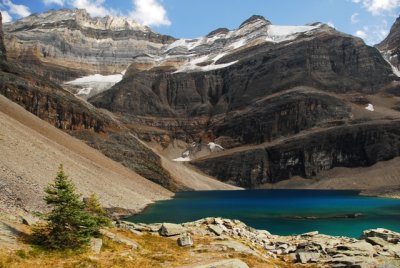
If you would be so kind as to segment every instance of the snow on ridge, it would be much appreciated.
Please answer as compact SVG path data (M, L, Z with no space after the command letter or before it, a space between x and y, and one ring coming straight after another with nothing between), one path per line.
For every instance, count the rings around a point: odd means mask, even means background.
M303 26L287 26L269 25L268 29L268 33L267 40L268 41L279 43L279 42L288 41L292 40L296 38L298 34L302 33L309 32L320 27L322 25L310 26L309 25Z
M198 58L187 63L183 65L176 71L174 73L188 72L193 71L209 71L224 68L234 64L238 62L238 60L232 62L221 64L215 64L215 60L213 60L213 63L205 66L198 66L197 64L207 61L210 58L207 56L203 56L199 58ZM224 57L223 56L219 55L215 58L222 57Z

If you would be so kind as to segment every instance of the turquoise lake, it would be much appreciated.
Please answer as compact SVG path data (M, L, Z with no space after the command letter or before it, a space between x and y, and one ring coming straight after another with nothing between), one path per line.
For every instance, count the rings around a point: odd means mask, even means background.
M352 191L312 190L244 190L242 191L206 191L177 193L174 199L158 202L150 206L141 213L128 218L129 221L147 223L164 222L179 223L191 221L206 217L220 217L240 220L250 226L259 229L267 230L273 234L284 235L297 234L317 230L321 233L340 236L360 237L363 230L381 227L400 232L400 199L393 199L359 196L358 192Z

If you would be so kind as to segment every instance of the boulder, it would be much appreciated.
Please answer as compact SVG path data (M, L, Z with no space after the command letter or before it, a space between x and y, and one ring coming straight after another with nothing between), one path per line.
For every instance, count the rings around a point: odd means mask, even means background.
M179 246L184 247L189 247L193 245L193 240L191 236L187 234L180 236L177 241Z
M223 232L224 231L220 226L216 225L208 225L208 229L218 236L220 236Z
M90 243L89 242L90 249L93 253L98 254L100 253L103 243L103 240L99 238L91 238Z
M163 223L159 230L159 234L162 236L174 236L182 234L186 232L185 228L178 224L168 223Z
M296 257L297 261L303 264L305 264L311 262L318 262L319 256L320 258L320 253L314 252L298 252L296 255Z
M103 235L108 238L112 241L117 243L124 244L132 249L138 249L139 247L138 243L133 240L128 238L124 236L115 234L107 230L101 229L100 232Z
M313 232L309 232L301 234L300 236L305 237L310 236L314 236L319 234L319 232L317 231L311 231Z
M224 260L210 263L206 264L203 264L195 266L187 266L183 268L186 268L229 268L249 268L249 266L244 262L238 259L227 259L229 260Z
M368 268L377 267L377 261L372 258L368 258L357 256L343 256L345 257L340 257L334 258L328 261L329 264L333 267L345 267L364 268Z
M372 237L377 237L382 239L386 241L391 243L396 244L400 243L400 233L399 233L389 230L382 228L378 228L376 229L372 229L363 231L361 238L364 239Z

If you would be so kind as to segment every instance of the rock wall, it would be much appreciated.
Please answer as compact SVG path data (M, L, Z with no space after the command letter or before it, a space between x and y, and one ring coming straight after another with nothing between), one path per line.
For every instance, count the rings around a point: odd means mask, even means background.
M253 105L243 111L235 111L227 114L221 121L217 120L211 123L211 128L215 136L234 141L234 145L255 144L274 140L283 136L295 135L301 131L317 126L323 126L341 124L350 117L351 109L348 104L332 96L304 88L289 92L260 101ZM224 148L234 147L228 144L224 144Z
M47 121L58 128L66 130L91 130L97 132L104 131L105 127L115 125L110 119L98 113L97 114L90 110L89 106L85 104L70 93L55 84L44 81L42 77L39 77L24 70L17 68L12 65L4 65L5 71L0 73L0 94L17 103L35 115Z
M160 157L142 144L135 138L131 132L125 129L121 129L117 122L90 105L77 98L69 92L40 76L33 74L28 70L21 69L11 63L4 62L0 64L0 93L23 107L40 118L78 138L84 141L107 156L133 170L144 177L163 186L168 189L174 191L184 190L186 188L175 182L169 173L162 166Z
M131 64L134 57L143 54L158 54L160 47L176 40L171 37L158 34L147 28L126 19L115 17L93 18L84 10L53 10L42 14L34 14L10 24L5 27L6 37L5 41L10 59L19 61L31 66L40 74L48 78L55 80L67 81L80 76L97 73L104 74L121 73Z
M231 62L239 58L239 62L226 68L206 72L182 73L155 72L148 71L127 73L126 81L117 85L110 90L91 99L90 102L99 107L118 112L128 113L132 115L149 115L163 117L174 115L181 116L192 116L223 113L249 105L258 99L297 86L310 86L325 91L340 93L352 92L375 93L381 88L392 80L390 76L392 72L390 67L382 57L377 49L366 46L360 39L338 35L322 33L311 39L306 39L290 44L281 45L268 43L246 49L225 57L221 63Z
M4 44L3 26L2 23L2 15L0 11L0 59L5 60L6 58L6 50Z
M387 160L400 155L400 121L387 121L348 126L336 127L296 138L286 140L276 145L255 149L250 149L246 151L194 161L191 163L206 173L219 179L243 187L255 187L260 184L267 183L273 183L291 178L293 176L300 176L304 178L310 178L316 176L319 172L336 167L349 167L370 166L379 161Z

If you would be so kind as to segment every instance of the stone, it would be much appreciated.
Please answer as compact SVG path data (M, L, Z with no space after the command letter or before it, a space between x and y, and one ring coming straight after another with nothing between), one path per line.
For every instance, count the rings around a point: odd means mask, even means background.
M268 250L269 251L276 249L275 248L275 246L273 245L264 245L264 249Z
M38 218L31 215L23 215L22 217L21 215L21 220L23 224L30 226L32 226L39 222L39 219Z
M191 236L187 234L180 236L177 241L179 246L184 247L189 247L193 245L193 240Z
M102 251L101 250L103 244L103 240L99 238L91 238L89 244L90 249L93 253L98 254Z
M382 239L388 242L395 244L400 243L400 233L399 233L389 230L382 228L378 228L376 229L372 229L363 231L361 238L364 239L366 239L372 237L377 237Z
M182 234L186 232L185 228L178 224L168 223L163 223L159 230L159 234L163 236L174 236Z
M217 225L211 225L213 224L209 225L208 224L208 229L218 236L220 236L224 231L221 227Z
M137 249L140 247L138 243L135 241L126 237L121 235L115 234L107 230L101 228L100 233L108 238L114 242L122 244L124 244L132 249Z
M334 267L345 267L364 268L370 268L377 267L377 261L372 258L368 258L357 256L347 256L343 257L334 258L328 261L328 263L332 265Z
M285 249L284 249L283 253L286 254L287 254L291 253L296 252L297 248L297 247L293 245L288 247Z
M358 241L351 243L344 243L340 245L339 244L336 248L340 253L348 255L356 255L373 256L376 251L374 247L369 243L365 241L361 240L362 241Z
M244 262L238 259L227 259L229 260L224 260L210 263L206 264L186 266L182 267L183 268L249 268L249 266Z
M305 264L311 262L318 262L318 260L320 256L320 254L315 252L297 252L296 257L297 261L303 264Z
M309 236L314 236L319 234L319 232L317 231L311 231L313 232L309 232L301 234L300 236L304 237Z

